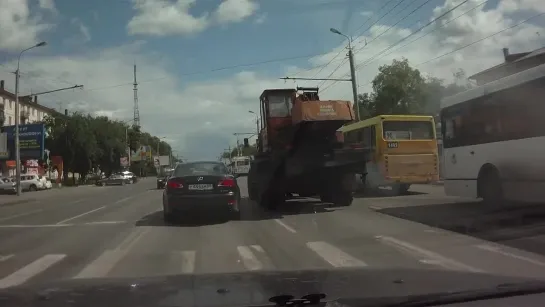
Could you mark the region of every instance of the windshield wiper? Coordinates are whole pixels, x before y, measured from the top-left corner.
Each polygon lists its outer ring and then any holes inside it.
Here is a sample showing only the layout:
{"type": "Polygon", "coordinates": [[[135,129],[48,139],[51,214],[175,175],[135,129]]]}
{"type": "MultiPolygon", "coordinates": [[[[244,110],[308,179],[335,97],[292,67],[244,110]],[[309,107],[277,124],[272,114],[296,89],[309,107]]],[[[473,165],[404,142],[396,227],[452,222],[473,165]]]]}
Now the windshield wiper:
{"type": "Polygon", "coordinates": [[[414,307],[433,306],[484,300],[505,298],[509,297],[536,294],[545,292],[545,284],[542,282],[528,282],[526,283],[501,284],[492,289],[476,290],[452,292],[417,296],[412,297],[405,301],[392,304],[383,305],[383,307],[392,307],[396,306],[401,307],[414,307]]]}
{"type": "Polygon", "coordinates": [[[314,294],[310,294],[303,296],[300,298],[296,298],[291,295],[280,295],[269,298],[269,302],[275,303],[277,307],[292,306],[303,306],[318,305],[322,300],[326,298],[326,295],[322,293],[318,293],[314,294]]]}

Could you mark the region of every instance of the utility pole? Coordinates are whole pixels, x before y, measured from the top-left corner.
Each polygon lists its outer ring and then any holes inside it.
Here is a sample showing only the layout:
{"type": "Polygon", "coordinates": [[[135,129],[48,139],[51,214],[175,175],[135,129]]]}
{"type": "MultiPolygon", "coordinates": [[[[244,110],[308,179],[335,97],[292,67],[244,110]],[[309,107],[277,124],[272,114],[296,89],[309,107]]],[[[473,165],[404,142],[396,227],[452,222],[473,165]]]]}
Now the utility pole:
{"type": "Polygon", "coordinates": [[[260,132],[259,125],[259,119],[258,115],[255,112],[250,110],[250,111],[247,112],[254,114],[256,117],[256,135],[259,135],[259,130],[260,132]]]}
{"type": "Polygon", "coordinates": [[[331,32],[342,36],[348,38],[348,55],[350,67],[350,71],[351,77],[350,79],[328,78],[295,78],[285,77],[279,79],[288,80],[304,80],[327,81],[350,81],[352,85],[353,99],[353,104],[355,111],[356,117],[356,121],[360,121],[360,111],[358,99],[357,85],[355,64],[353,51],[352,46],[352,38],[342,33],[338,30],[334,28],[330,28],[331,32]]]}
{"type": "Polygon", "coordinates": [[[140,127],[140,119],[138,103],[138,89],[137,87],[138,85],[136,77],[136,63],[134,66],[134,80],[133,84],[134,88],[133,87],[134,97],[134,106],[133,125],[140,127]]]}
{"type": "Polygon", "coordinates": [[[356,116],[356,120],[360,122],[360,111],[358,99],[357,85],[356,78],[356,72],[355,68],[354,57],[351,43],[351,39],[349,39],[349,49],[348,54],[350,67],[351,75],[352,90],[353,94],[354,105],[356,116]]]}
{"type": "Polygon", "coordinates": [[[15,148],[16,170],[16,195],[19,196],[21,195],[21,170],[20,147],[20,137],[19,124],[20,120],[19,101],[19,90],[20,68],[20,63],[21,57],[24,52],[32,49],[38,47],[46,46],[46,42],[41,42],[31,47],[27,48],[23,50],[19,53],[17,65],[17,69],[15,73],[15,116],[15,129],[14,133],[15,141],[15,148]]]}

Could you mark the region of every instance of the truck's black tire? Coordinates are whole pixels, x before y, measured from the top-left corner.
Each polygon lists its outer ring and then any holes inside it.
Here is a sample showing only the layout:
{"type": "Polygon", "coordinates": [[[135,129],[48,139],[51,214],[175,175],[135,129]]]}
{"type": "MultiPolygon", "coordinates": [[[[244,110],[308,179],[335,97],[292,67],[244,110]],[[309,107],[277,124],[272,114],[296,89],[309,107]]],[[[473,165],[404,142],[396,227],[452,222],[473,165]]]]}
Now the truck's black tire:
{"type": "Polygon", "coordinates": [[[491,208],[500,208],[506,205],[507,203],[505,199],[499,175],[497,169],[489,169],[479,174],[478,181],[478,188],[480,196],[483,200],[484,206],[491,208]]]}
{"type": "Polygon", "coordinates": [[[286,198],[284,193],[280,194],[280,193],[269,192],[263,194],[260,200],[260,206],[268,210],[273,211],[277,210],[279,206],[283,205],[285,202],[286,198]]]}
{"type": "Polygon", "coordinates": [[[355,189],[355,178],[354,174],[344,174],[336,176],[335,180],[330,181],[329,188],[327,192],[328,196],[324,197],[337,206],[350,206],[353,201],[353,192],[355,189]]]}
{"type": "Polygon", "coordinates": [[[353,200],[353,196],[351,191],[343,191],[342,193],[336,196],[334,200],[334,204],[338,206],[349,206],[352,204],[353,200]]]}

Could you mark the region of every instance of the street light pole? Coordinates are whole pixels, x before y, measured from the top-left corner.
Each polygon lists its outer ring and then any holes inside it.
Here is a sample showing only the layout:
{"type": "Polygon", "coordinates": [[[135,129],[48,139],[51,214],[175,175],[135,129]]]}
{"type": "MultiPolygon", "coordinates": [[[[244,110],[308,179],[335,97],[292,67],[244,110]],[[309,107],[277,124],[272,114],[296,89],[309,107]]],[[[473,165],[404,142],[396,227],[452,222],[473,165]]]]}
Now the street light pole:
{"type": "Polygon", "coordinates": [[[24,52],[37,47],[41,47],[46,45],[46,42],[42,42],[21,51],[18,57],[17,68],[15,75],[15,137],[15,148],[16,170],[16,192],[17,196],[21,196],[21,161],[20,157],[19,128],[20,115],[19,106],[19,89],[20,67],[20,63],[21,57],[24,52]]]}
{"type": "Polygon", "coordinates": [[[359,121],[360,119],[360,110],[358,101],[358,97],[356,77],[356,73],[354,60],[354,56],[352,48],[352,38],[342,33],[338,30],[334,28],[330,28],[331,32],[342,36],[348,39],[348,49],[349,49],[348,53],[350,68],[351,75],[351,79],[353,95],[354,105],[356,116],[356,120],[359,121]]]}
{"type": "Polygon", "coordinates": [[[259,138],[259,120],[258,115],[254,112],[250,110],[249,113],[251,113],[255,115],[256,117],[256,134],[259,138]]]}

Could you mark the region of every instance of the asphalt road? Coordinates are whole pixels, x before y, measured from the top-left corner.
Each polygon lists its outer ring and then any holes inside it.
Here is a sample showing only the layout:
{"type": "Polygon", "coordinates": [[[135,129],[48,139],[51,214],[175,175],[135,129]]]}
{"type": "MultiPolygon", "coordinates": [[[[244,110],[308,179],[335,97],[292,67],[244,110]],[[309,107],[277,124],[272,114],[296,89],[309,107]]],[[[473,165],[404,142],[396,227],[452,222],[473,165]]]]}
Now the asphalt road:
{"type": "MultiPolygon", "coordinates": [[[[60,279],[108,277],[131,277],[269,270],[331,269],[352,268],[388,268],[395,267],[496,273],[509,276],[545,277],[545,251],[531,250],[541,239],[539,234],[531,237],[531,243],[520,243],[521,237],[498,240],[497,228],[488,232],[486,238],[483,229],[474,229],[478,221],[479,204],[445,197],[440,186],[414,186],[411,195],[396,197],[372,196],[357,198],[351,207],[331,208],[311,199],[298,199],[290,201],[278,214],[266,213],[253,203],[243,200],[241,221],[226,221],[208,216],[195,217],[171,226],[162,222],[161,191],[155,189],[155,178],[148,178],[136,184],[122,187],[83,187],[71,189],[65,193],[57,192],[46,195],[41,199],[13,205],[0,205],[0,289],[25,283],[46,283],[51,280],[60,279]],[[460,222],[468,227],[461,231],[460,222]]],[[[521,222],[500,230],[510,235],[529,226],[521,222]]],[[[247,195],[245,178],[239,178],[243,196],[247,195]]],[[[532,228],[539,228],[535,218],[532,228]]]]}

